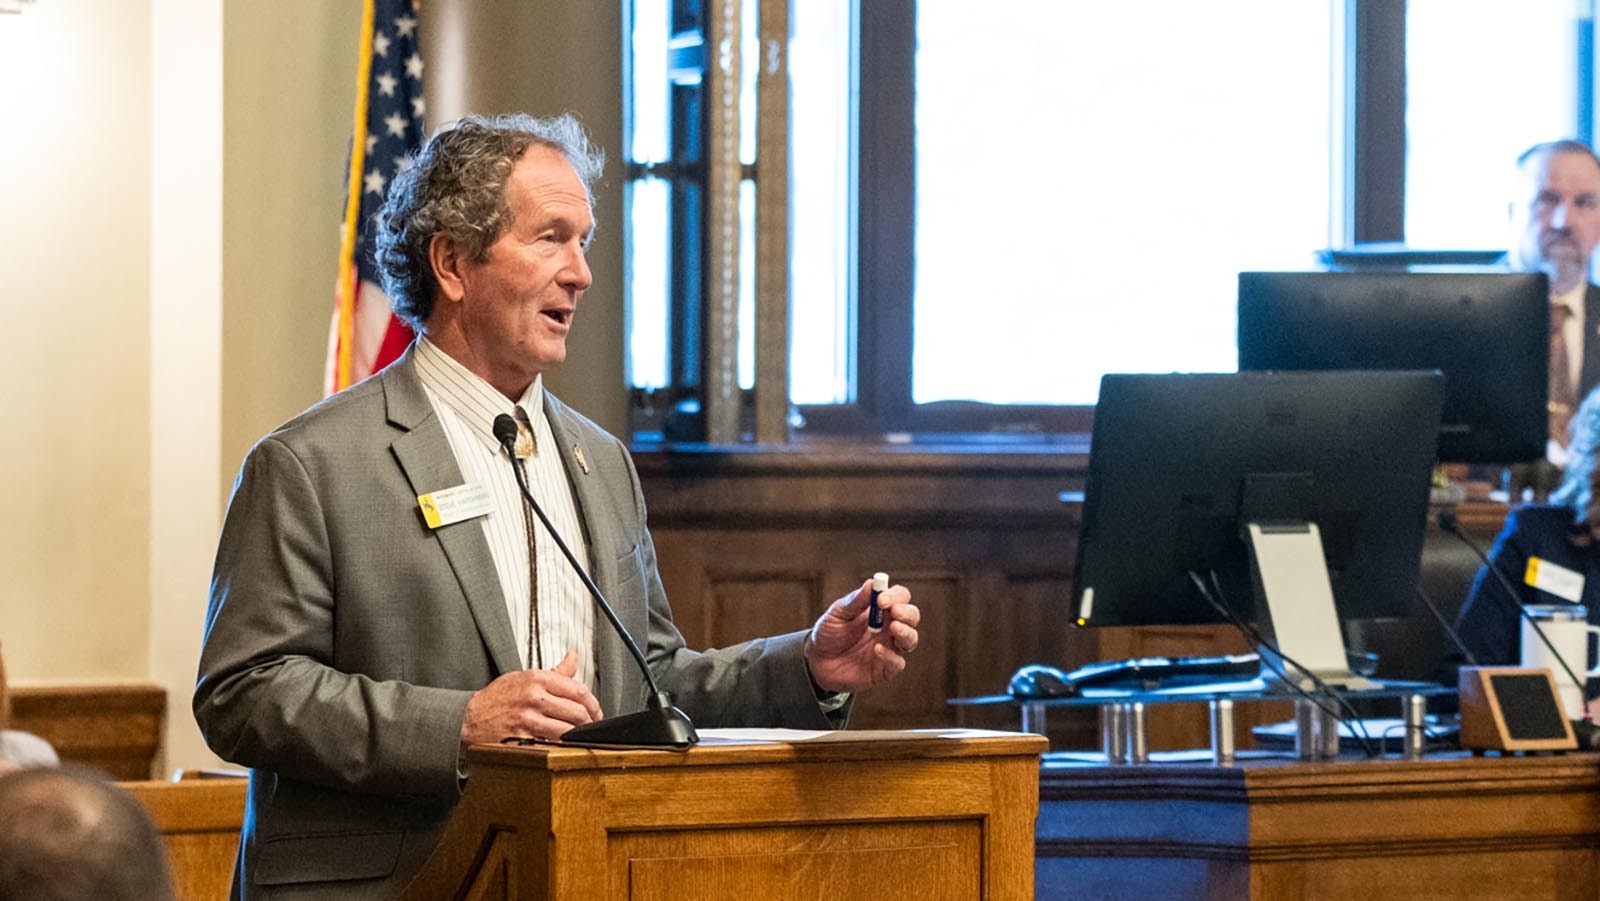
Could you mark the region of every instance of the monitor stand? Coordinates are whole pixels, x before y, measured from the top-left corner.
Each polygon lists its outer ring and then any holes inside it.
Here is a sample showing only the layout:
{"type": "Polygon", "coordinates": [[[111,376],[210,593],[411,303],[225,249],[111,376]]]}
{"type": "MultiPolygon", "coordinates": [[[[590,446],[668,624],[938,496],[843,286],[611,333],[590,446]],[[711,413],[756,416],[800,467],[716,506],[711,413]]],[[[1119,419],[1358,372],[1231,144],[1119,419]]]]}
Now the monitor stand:
{"type": "Polygon", "coordinates": [[[1334,601],[1317,524],[1300,521],[1247,522],[1246,537],[1259,596],[1265,601],[1275,648],[1260,647],[1263,664],[1261,679],[1268,685],[1285,685],[1285,675],[1295,686],[1309,691],[1317,687],[1316,682],[1349,690],[1367,690],[1381,687],[1377,683],[1351,672],[1334,601]],[[1307,670],[1317,678],[1310,678],[1303,670],[1307,670]]]}

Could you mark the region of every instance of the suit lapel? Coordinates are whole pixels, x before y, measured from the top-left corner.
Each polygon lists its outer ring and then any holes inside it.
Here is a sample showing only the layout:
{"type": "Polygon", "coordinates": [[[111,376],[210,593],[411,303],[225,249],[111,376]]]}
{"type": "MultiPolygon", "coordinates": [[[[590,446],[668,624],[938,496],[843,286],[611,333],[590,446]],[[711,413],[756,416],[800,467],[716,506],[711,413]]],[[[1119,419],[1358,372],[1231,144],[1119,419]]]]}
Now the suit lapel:
{"type": "Polygon", "coordinates": [[[1600,384],[1600,287],[1590,284],[1586,289],[1584,302],[1585,312],[1585,330],[1583,342],[1583,359],[1581,364],[1578,390],[1580,402],[1593,389],[1600,384]]]}
{"type": "MultiPolygon", "coordinates": [[[[410,349],[401,360],[381,373],[390,422],[405,431],[391,444],[395,456],[414,492],[420,494],[460,485],[464,480],[445,433],[414,371],[410,349]]],[[[493,560],[478,520],[471,519],[432,530],[449,562],[497,671],[503,673],[518,670],[521,664],[493,560]]]]}
{"type": "MultiPolygon", "coordinates": [[[[594,470],[594,456],[576,436],[576,430],[569,427],[565,407],[546,390],[544,394],[546,412],[575,501],[589,551],[589,573],[604,596],[610,601],[636,641],[644,641],[645,619],[632,617],[632,610],[618,605],[623,601],[617,597],[616,549],[619,545],[618,525],[622,520],[612,506],[602,483],[603,476],[594,470]]],[[[637,670],[630,653],[597,606],[593,649],[596,669],[596,696],[607,713],[631,709],[638,704],[624,697],[634,680],[628,677],[637,670]]]]}

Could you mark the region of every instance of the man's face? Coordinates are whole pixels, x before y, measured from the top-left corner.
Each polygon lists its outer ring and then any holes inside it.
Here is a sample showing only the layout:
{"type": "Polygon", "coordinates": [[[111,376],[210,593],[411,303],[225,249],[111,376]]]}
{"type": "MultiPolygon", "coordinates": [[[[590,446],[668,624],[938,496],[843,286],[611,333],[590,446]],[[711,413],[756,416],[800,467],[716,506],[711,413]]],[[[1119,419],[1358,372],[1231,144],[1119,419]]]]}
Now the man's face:
{"type": "Polygon", "coordinates": [[[584,255],[594,226],[587,191],[571,166],[559,152],[534,144],[517,163],[506,183],[506,198],[513,221],[489,248],[486,262],[462,262],[459,329],[468,358],[462,362],[504,392],[520,392],[538,373],[565,360],[566,342],[578,301],[593,279],[584,255]]]}
{"type": "Polygon", "coordinates": [[[1587,275],[1590,257],[1600,239],[1600,165],[1584,153],[1546,152],[1527,160],[1518,171],[1518,192],[1512,204],[1512,223],[1517,242],[1514,261],[1522,270],[1546,272],[1552,280],[1552,290],[1563,292],[1577,286],[1587,275]]]}

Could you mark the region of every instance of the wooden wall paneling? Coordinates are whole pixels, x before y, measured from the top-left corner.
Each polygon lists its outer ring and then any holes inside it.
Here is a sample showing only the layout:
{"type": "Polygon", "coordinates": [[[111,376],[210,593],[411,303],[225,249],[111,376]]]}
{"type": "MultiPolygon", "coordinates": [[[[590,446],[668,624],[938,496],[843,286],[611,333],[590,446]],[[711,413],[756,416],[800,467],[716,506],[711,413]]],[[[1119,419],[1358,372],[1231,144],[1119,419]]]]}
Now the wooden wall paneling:
{"type": "Polygon", "coordinates": [[[784,633],[809,628],[824,607],[821,599],[825,593],[822,574],[814,569],[784,571],[752,569],[729,572],[713,567],[706,575],[704,603],[710,617],[705,626],[706,646],[721,647],[751,638],[784,633]]]}
{"type": "Polygon", "coordinates": [[[1071,459],[1034,454],[998,460],[970,454],[959,460],[918,454],[832,458],[827,453],[763,455],[641,455],[640,465],[662,577],[684,637],[694,646],[717,645],[809,625],[828,602],[880,569],[909,588],[924,613],[922,643],[901,679],[859,697],[850,723],[859,729],[969,724],[1015,729],[1018,715],[1010,708],[966,714],[946,705],[947,698],[1001,691],[1017,665],[1039,659],[1071,665],[1096,658],[1084,641],[1059,649],[1042,624],[1054,619],[1066,635],[1066,598],[1078,511],[1060,500],[1060,492],[1073,487],[1071,459]],[[761,580],[795,581],[800,573],[817,574],[811,597],[771,600],[761,580]],[[730,616],[726,599],[733,594],[763,597],[759,610],[730,616]],[[1014,572],[1029,593],[1020,607],[1011,585],[1014,572]]]}
{"type": "MultiPolygon", "coordinates": [[[[1030,572],[1019,565],[1014,571],[993,570],[983,574],[969,603],[969,618],[959,634],[962,647],[952,697],[972,697],[1004,693],[1016,668],[1029,663],[1043,663],[1069,669],[1097,659],[1097,633],[1074,626],[1070,619],[1070,575],[1063,567],[1030,572]]],[[[1053,708],[1047,716],[1047,735],[1054,750],[1098,748],[1098,718],[1093,708],[1053,708]]],[[[1019,728],[1019,711],[1011,706],[956,707],[957,721],[966,727],[1011,730],[1019,728]]]]}
{"type": "Polygon", "coordinates": [[[962,630],[963,610],[969,607],[965,582],[958,572],[902,568],[900,573],[889,571],[894,581],[912,587],[914,601],[922,611],[924,617],[919,629],[919,648],[907,658],[907,669],[892,681],[862,693],[852,713],[851,726],[857,728],[932,728],[950,724],[953,718],[945,700],[954,692],[962,663],[956,638],[962,630]]]}
{"type": "Polygon", "coordinates": [[[11,686],[12,728],[31,732],[49,741],[63,760],[99,768],[118,780],[151,779],[160,743],[167,698],[161,685],[120,685],[11,686]]]}
{"type": "MultiPolygon", "coordinates": [[[[888,685],[862,694],[851,722],[864,728],[931,727],[956,722],[945,699],[966,694],[978,681],[968,676],[976,660],[997,661],[1003,673],[980,691],[1001,690],[1014,667],[1013,636],[992,631],[994,625],[1014,623],[1030,636],[1040,631],[1034,619],[988,615],[989,608],[1006,602],[1004,590],[971,588],[986,570],[961,555],[976,544],[969,535],[934,532],[914,535],[842,532],[813,533],[740,529],[717,534],[695,529],[692,537],[670,530],[657,538],[664,559],[716,559],[707,572],[662,574],[669,583],[701,586],[703,611],[678,613],[681,629],[692,623],[704,628],[697,646],[720,646],[758,636],[809,627],[831,599],[854,588],[879,565],[889,572],[894,583],[907,585],[924,614],[920,649],[910,658],[907,675],[888,685]],[[760,561],[809,560],[815,568],[762,571],[760,561]],[[680,541],[698,542],[712,549],[708,555],[675,552],[680,541]],[[990,641],[981,648],[967,638],[986,628],[990,641]],[[729,568],[746,559],[753,562],[730,573],[729,568]]],[[[680,598],[687,593],[669,586],[669,597],[680,598]]],[[[1004,580],[989,576],[990,585],[1004,580]]]]}
{"type": "MultiPolygon", "coordinates": [[[[1081,505],[1069,496],[1085,487],[1087,448],[1032,449],[1009,453],[944,452],[825,443],[800,448],[637,452],[663,579],[685,637],[694,646],[723,643],[805,625],[836,595],[880,568],[911,587],[919,604],[929,605],[926,630],[946,629],[938,668],[920,651],[904,689],[925,694],[899,714],[864,702],[854,724],[901,718],[909,710],[933,712],[926,699],[999,693],[1016,667],[1035,661],[1071,668],[1095,660],[1245,651],[1245,639],[1226,626],[1078,629],[1070,624],[1070,592],[1081,505]],[[714,580],[814,571],[820,580],[814,607],[801,617],[786,594],[783,615],[738,617],[742,635],[713,625],[714,580]]],[[[1152,749],[1208,747],[1209,713],[1204,704],[1156,705],[1149,710],[1152,749]]],[[[1051,737],[1058,747],[1097,747],[1093,714],[1053,710],[1049,718],[1051,737]]],[[[1251,726],[1290,718],[1290,704],[1245,704],[1234,711],[1239,748],[1251,747],[1251,726]]],[[[1013,708],[947,708],[943,723],[1014,728],[1019,721],[1013,708]]],[[[1470,503],[1457,509],[1461,521],[1474,535],[1493,536],[1504,516],[1504,505],[1470,503]]]]}
{"type": "MultiPolygon", "coordinates": [[[[944,700],[951,695],[959,667],[954,637],[960,617],[955,615],[963,594],[958,573],[903,570],[904,576],[890,573],[895,582],[913,586],[915,600],[925,613],[918,651],[909,658],[907,672],[889,684],[863,692],[858,698],[850,720],[857,728],[901,728],[934,727],[950,723],[944,700]]],[[[834,565],[836,572],[826,573],[820,568],[764,572],[754,567],[726,573],[721,564],[704,574],[707,640],[698,645],[719,647],[756,637],[809,628],[831,600],[855,587],[858,566],[834,565]]]]}
{"type": "Polygon", "coordinates": [[[779,450],[636,451],[635,457],[654,529],[699,523],[728,528],[739,525],[908,530],[929,526],[984,526],[1035,527],[1043,523],[1070,524],[1076,520],[1075,505],[1062,503],[1062,491],[1082,490],[1083,454],[1043,452],[1003,454],[943,453],[843,444],[779,450]]]}
{"type": "Polygon", "coordinates": [[[674,531],[662,531],[652,528],[658,570],[673,613],[674,621],[689,647],[702,648],[710,645],[711,621],[708,600],[710,596],[706,581],[711,566],[707,561],[711,548],[712,532],[697,528],[674,531]]]}

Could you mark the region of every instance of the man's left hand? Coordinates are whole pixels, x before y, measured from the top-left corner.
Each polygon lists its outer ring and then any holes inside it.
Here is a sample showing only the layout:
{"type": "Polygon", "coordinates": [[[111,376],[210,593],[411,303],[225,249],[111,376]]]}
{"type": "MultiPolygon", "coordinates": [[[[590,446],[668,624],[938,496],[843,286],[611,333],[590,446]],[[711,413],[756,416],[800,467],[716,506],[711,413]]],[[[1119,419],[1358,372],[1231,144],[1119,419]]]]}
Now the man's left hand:
{"type": "Polygon", "coordinates": [[[868,630],[869,606],[871,602],[871,582],[869,578],[856,592],[834,601],[815,624],[807,638],[805,652],[812,679],[823,690],[835,692],[854,692],[885,682],[906,668],[906,655],[917,649],[920,610],[912,604],[909,589],[895,585],[879,593],[878,605],[883,611],[883,628],[875,633],[868,630]]]}

